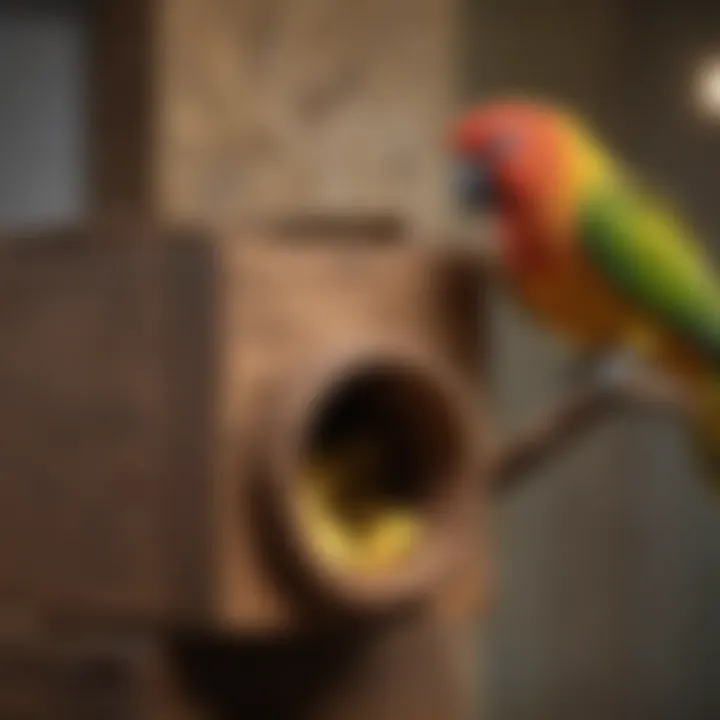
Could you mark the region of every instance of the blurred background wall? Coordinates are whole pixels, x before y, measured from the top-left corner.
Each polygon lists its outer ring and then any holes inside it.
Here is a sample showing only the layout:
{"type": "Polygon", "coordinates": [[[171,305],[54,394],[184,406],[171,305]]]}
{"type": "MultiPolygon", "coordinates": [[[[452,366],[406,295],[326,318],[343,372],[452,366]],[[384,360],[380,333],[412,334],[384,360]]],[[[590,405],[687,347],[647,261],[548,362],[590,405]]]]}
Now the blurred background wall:
{"type": "MultiPolygon", "coordinates": [[[[543,471],[540,479],[499,504],[496,522],[500,595],[482,634],[487,715],[491,720],[709,719],[720,716],[720,521],[695,481],[678,429],[670,423],[633,418],[613,421],[543,471]]],[[[680,204],[710,240],[719,237],[720,130],[699,120],[692,103],[692,79],[699,61],[717,50],[720,8],[699,0],[468,0],[462,66],[459,70],[465,99],[521,89],[569,101],[590,117],[612,144],[638,165],[680,204]]],[[[0,0],[0,225],[5,226],[77,217],[88,208],[87,127],[89,57],[86,18],[79,0],[0,0]]],[[[521,422],[559,392],[568,353],[530,326],[508,303],[498,299],[493,310],[497,401],[508,428],[521,422]]],[[[422,182],[400,200],[424,205],[432,187],[422,182]]],[[[366,99],[360,117],[389,101],[381,91],[372,102],[366,99]]],[[[406,93],[416,99],[405,108],[420,107],[423,76],[406,93]]],[[[420,142],[431,143],[439,136],[423,124],[420,142]]],[[[340,149],[352,144],[355,130],[346,139],[336,130],[340,149]]],[[[401,151],[397,164],[399,183],[406,169],[401,151]]],[[[343,127],[341,111],[334,127],[343,127]]],[[[397,83],[390,93],[403,92],[397,83]]]]}
{"type": "MultiPolygon", "coordinates": [[[[483,640],[487,659],[489,716],[495,720],[685,718],[703,720],[720,716],[720,527],[717,509],[697,483],[679,431],[672,423],[640,418],[613,420],[544,470],[538,480],[500,504],[498,516],[500,595],[483,640]]],[[[643,2],[635,0],[475,0],[471,3],[465,67],[465,98],[519,91],[566,101],[590,118],[602,134],[680,207],[710,242],[720,237],[720,126],[701,121],[693,103],[693,83],[698,65],[717,51],[720,7],[700,0],[643,2]]],[[[494,312],[497,401],[510,428],[554,397],[560,389],[569,354],[537,331],[514,308],[498,299],[494,312]]]]}
{"type": "Polygon", "coordinates": [[[85,18],[80,0],[0,0],[0,227],[70,219],[84,212],[86,199],[85,174],[85,98],[87,67],[86,58],[87,44],[85,18]]]}

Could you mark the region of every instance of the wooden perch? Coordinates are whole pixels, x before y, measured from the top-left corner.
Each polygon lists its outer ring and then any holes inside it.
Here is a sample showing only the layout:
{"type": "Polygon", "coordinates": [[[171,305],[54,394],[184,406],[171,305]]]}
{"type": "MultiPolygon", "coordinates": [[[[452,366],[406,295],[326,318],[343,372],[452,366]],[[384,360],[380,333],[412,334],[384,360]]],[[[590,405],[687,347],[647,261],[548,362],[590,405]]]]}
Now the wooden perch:
{"type": "Polygon", "coordinates": [[[692,410],[688,398],[675,387],[655,377],[646,376],[640,377],[633,376],[624,382],[613,385],[589,385],[574,392],[554,406],[526,429],[500,446],[493,456],[490,474],[493,490],[503,492],[517,487],[532,469],[614,412],[630,408],[686,414],[690,414],[692,410]]]}

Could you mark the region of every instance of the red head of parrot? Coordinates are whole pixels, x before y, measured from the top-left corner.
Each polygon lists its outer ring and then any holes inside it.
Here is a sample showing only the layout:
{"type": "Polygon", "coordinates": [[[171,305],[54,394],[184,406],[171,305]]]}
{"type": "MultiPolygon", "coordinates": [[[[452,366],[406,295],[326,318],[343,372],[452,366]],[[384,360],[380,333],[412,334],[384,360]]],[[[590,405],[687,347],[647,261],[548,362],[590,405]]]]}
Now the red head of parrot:
{"type": "Polygon", "coordinates": [[[523,271],[537,270],[552,257],[561,240],[563,225],[568,219],[568,163],[569,133],[558,112],[530,102],[504,101],[481,106],[461,117],[452,130],[450,143],[457,164],[458,190],[462,202],[470,211],[497,213],[502,224],[502,249],[515,269],[523,271]]]}

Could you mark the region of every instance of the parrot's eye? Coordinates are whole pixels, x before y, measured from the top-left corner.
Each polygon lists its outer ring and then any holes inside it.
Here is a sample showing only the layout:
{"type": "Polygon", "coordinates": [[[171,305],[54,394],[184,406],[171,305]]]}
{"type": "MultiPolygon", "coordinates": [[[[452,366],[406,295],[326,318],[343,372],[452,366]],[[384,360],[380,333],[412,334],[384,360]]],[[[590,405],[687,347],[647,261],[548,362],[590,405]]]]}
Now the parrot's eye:
{"type": "Polygon", "coordinates": [[[494,192],[493,183],[488,169],[485,165],[478,162],[461,162],[456,165],[455,188],[459,200],[462,206],[469,210],[476,211],[487,210],[494,200],[494,192]]]}

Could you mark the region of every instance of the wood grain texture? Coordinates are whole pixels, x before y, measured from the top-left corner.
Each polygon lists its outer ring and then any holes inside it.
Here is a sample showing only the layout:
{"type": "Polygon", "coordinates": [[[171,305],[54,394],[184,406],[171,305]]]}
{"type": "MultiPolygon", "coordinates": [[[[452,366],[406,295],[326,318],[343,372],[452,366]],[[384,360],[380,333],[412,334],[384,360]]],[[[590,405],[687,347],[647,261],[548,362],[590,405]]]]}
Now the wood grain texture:
{"type": "MultiPolygon", "coordinates": [[[[447,297],[449,270],[435,255],[402,245],[378,247],[362,241],[338,249],[337,242],[289,246],[261,236],[239,244],[230,237],[222,246],[223,288],[221,384],[218,403],[219,435],[215,504],[218,556],[218,591],[212,594],[223,603],[219,615],[235,623],[252,616],[259,626],[296,621],[299,607],[289,595],[272,591],[278,581],[256,550],[253,517],[256,511],[248,494],[238,495],[236,485],[240,464],[256,446],[258,427],[262,428],[259,401],[289,379],[302,378],[303,369],[312,367],[319,360],[365,347],[406,348],[457,368],[460,376],[478,363],[478,348],[454,346],[457,336],[449,337],[447,317],[451,307],[456,317],[461,317],[455,296],[447,297]]],[[[487,581],[485,564],[476,562],[475,545],[462,560],[462,570],[442,592],[441,606],[454,614],[472,613],[482,599],[487,581]]],[[[467,312],[480,309],[478,303],[467,304],[465,310],[466,329],[475,327],[467,312]]],[[[482,533],[481,513],[482,491],[478,491],[478,533],[482,533]]]]}
{"type": "Polygon", "coordinates": [[[185,276],[181,299],[174,290],[188,249],[182,241],[169,246],[131,242],[98,242],[91,232],[62,242],[27,239],[3,248],[0,266],[0,322],[5,340],[0,354],[1,424],[4,440],[0,443],[1,495],[0,603],[46,607],[73,613],[114,611],[156,619],[180,616],[197,597],[191,589],[202,584],[197,575],[200,563],[192,560],[205,549],[198,533],[204,531],[201,499],[208,443],[202,444],[209,425],[201,422],[210,372],[204,361],[213,345],[201,332],[209,325],[202,291],[193,291],[206,269],[191,251],[193,284],[185,276]]]}
{"type": "Polygon", "coordinates": [[[223,238],[119,226],[4,240],[0,255],[0,397],[0,717],[120,717],[130,720],[208,720],[219,717],[434,720],[468,717],[472,641],[468,627],[488,592],[483,488],[446,523],[468,530],[450,573],[419,582],[414,607],[394,605],[395,613],[328,613],[324,605],[310,606],[267,543],[269,534],[256,492],[268,476],[261,472],[264,407],[270,396],[283,401],[284,377],[292,381],[307,360],[328,357],[344,345],[409,346],[446,363],[475,388],[481,347],[475,340],[479,305],[463,268],[433,250],[371,237],[379,226],[350,223],[350,238],[339,232],[338,223],[293,223],[292,237],[273,234],[223,238]]]}
{"type": "MultiPolygon", "coordinates": [[[[401,243],[377,245],[360,237],[349,243],[340,235],[301,242],[266,236],[238,239],[124,228],[103,236],[97,229],[5,242],[0,259],[0,325],[5,339],[0,354],[0,471],[5,479],[0,490],[0,608],[38,607],[54,614],[118,616],[165,624],[269,631],[312,624],[320,613],[308,603],[272,548],[257,489],[277,474],[273,461],[295,440],[263,424],[273,400],[279,409],[292,404],[286,396],[319,361],[324,372],[310,389],[317,394],[334,371],[337,351],[390,353],[402,347],[434,360],[426,367],[449,366],[469,384],[476,348],[462,340],[462,327],[474,335],[473,295],[457,292],[455,275],[436,253],[401,243]]],[[[432,573],[406,581],[413,599],[452,595],[432,573]]],[[[474,594],[476,576],[484,588],[484,567],[477,574],[473,546],[455,580],[464,597],[474,594]]],[[[475,510],[475,497],[441,525],[453,528],[453,560],[456,554],[455,527],[466,528],[465,508],[475,510]]],[[[296,506],[297,463],[287,470],[288,502],[296,506]]],[[[306,430],[315,415],[303,404],[299,421],[306,430]]],[[[295,539],[294,528],[281,524],[277,532],[295,539]]],[[[442,477],[443,487],[459,491],[453,477],[442,477]]],[[[314,569],[309,583],[322,584],[314,569]]]]}

